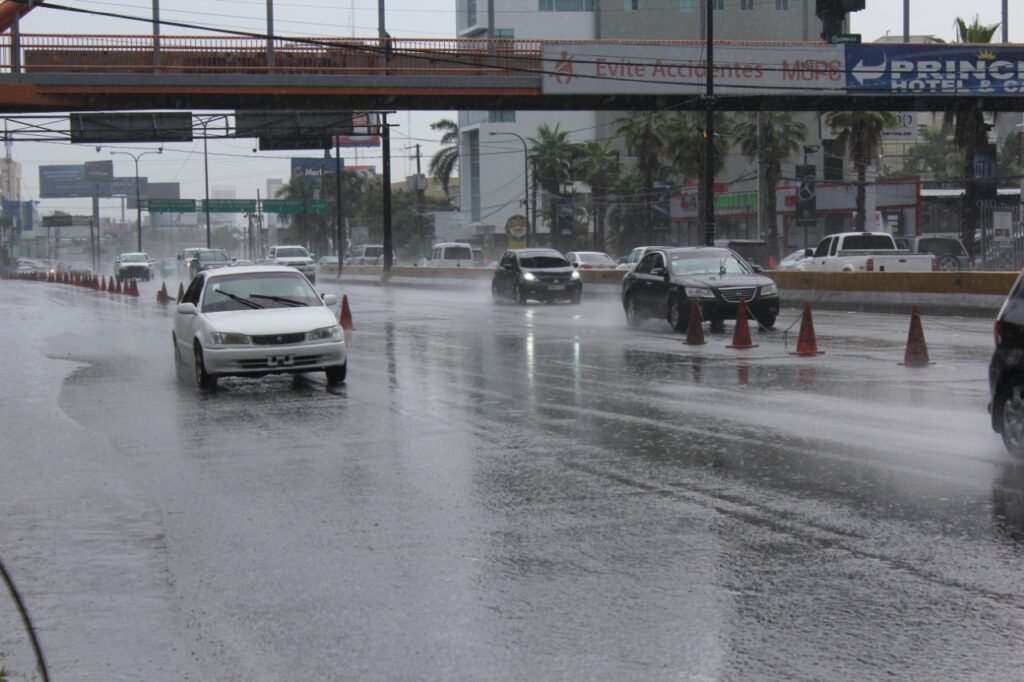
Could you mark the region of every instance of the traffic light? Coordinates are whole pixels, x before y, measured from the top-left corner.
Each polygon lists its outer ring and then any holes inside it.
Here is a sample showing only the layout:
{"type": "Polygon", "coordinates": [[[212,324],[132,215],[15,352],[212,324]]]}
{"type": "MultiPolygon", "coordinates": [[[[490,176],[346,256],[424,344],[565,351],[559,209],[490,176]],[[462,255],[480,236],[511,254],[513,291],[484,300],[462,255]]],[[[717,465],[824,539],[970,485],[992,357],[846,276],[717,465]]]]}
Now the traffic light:
{"type": "Polygon", "coordinates": [[[816,0],[816,15],[821,19],[823,27],[821,37],[826,42],[833,43],[833,37],[843,32],[843,23],[848,12],[865,10],[865,0],[816,0]]]}

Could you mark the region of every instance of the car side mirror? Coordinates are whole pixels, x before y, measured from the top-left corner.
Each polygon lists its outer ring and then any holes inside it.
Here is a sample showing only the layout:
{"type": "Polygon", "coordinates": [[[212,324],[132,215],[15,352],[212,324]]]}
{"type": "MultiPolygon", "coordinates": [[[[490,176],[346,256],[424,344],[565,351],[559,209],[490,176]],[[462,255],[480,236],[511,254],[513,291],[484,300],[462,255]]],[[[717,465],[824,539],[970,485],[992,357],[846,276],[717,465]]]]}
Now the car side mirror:
{"type": "Polygon", "coordinates": [[[197,311],[195,305],[189,301],[185,303],[179,303],[177,306],[177,313],[181,315],[195,315],[197,311]]]}
{"type": "Polygon", "coordinates": [[[805,258],[809,258],[814,257],[814,249],[810,248],[806,248],[804,251],[804,256],[805,258]]]}
{"type": "Polygon", "coordinates": [[[507,263],[502,266],[503,269],[510,271],[514,270],[514,266],[510,263],[507,263]]]}
{"type": "Polygon", "coordinates": [[[664,267],[655,267],[650,270],[649,274],[656,277],[663,277],[666,275],[666,271],[664,267]]]}
{"type": "Polygon", "coordinates": [[[337,296],[333,294],[327,294],[322,296],[323,303],[328,307],[332,307],[337,306],[338,302],[337,296]]]}
{"type": "Polygon", "coordinates": [[[761,273],[764,271],[763,270],[762,266],[755,264],[751,264],[752,270],[756,273],[761,273]]]}

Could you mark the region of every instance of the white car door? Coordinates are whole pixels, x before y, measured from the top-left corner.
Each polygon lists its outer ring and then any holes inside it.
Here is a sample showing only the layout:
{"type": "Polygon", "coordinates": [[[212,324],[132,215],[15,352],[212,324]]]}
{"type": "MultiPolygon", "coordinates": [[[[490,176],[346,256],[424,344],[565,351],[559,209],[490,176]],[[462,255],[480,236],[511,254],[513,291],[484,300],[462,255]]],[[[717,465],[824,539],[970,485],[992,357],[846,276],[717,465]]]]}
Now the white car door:
{"type": "Polygon", "coordinates": [[[181,303],[192,303],[197,309],[196,314],[185,314],[176,312],[174,320],[174,332],[178,346],[178,350],[182,358],[192,358],[192,346],[198,322],[198,307],[202,288],[206,278],[201,274],[192,280],[182,299],[181,303]]]}

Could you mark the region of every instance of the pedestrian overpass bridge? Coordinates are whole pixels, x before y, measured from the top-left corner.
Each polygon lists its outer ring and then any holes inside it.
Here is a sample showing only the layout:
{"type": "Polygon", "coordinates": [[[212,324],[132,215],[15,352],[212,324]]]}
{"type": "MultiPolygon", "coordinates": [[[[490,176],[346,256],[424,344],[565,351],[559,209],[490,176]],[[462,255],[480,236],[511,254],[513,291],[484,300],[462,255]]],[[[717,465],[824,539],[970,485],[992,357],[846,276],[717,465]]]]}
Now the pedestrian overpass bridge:
{"type": "MultiPolygon", "coordinates": [[[[498,39],[394,39],[171,36],[8,34],[0,35],[0,113],[176,109],[497,110],[702,110],[708,107],[706,49],[704,42],[666,41],[549,41],[498,39]]],[[[1024,107],[1024,45],[971,45],[764,43],[716,41],[712,68],[715,110],[952,110],[1021,111],[1024,107]]]]}

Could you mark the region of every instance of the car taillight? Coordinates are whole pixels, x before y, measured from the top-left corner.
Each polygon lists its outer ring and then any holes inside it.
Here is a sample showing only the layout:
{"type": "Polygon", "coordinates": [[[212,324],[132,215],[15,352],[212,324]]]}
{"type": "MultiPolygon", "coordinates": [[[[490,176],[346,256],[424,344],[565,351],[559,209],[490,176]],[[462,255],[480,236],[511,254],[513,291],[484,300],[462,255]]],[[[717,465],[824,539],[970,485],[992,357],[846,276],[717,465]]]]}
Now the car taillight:
{"type": "Polygon", "coordinates": [[[936,271],[938,270],[937,265],[937,261],[935,257],[933,256],[931,260],[931,271],[935,272],[936,271]]]}
{"type": "Polygon", "coordinates": [[[873,258],[868,258],[866,262],[866,270],[870,272],[870,271],[874,271],[874,262],[873,258]]]}

